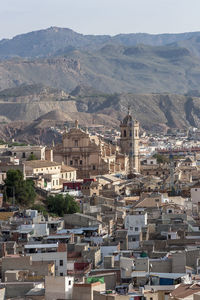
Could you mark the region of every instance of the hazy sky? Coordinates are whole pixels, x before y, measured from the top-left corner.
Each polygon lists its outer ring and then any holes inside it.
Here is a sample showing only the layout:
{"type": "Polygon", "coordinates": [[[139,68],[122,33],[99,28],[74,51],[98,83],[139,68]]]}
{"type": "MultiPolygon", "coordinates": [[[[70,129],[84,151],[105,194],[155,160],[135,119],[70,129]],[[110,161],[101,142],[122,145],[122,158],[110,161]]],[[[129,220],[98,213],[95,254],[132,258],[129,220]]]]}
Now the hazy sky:
{"type": "Polygon", "coordinates": [[[42,29],[52,26],[67,27],[84,34],[110,34],[112,35],[120,33],[140,32],[157,33],[165,33],[193,31],[200,31],[200,0],[0,0],[0,39],[12,37],[18,34],[24,33],[35,30],[42,29]]]}

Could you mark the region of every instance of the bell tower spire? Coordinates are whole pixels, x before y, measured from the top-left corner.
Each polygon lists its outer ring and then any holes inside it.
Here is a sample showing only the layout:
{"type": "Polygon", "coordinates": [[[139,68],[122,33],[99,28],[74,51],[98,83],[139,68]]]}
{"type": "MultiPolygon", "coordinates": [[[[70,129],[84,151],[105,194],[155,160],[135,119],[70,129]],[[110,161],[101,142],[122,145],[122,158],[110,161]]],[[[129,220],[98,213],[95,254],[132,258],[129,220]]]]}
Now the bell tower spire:
{"type": "Polygon", "coordinates": [[[136,120],[134,120],[131,114],[130,110],[130,106],[128,106],[128,113],[121,123],[120,125],[121,133],[120,144],[122,153],[128,155],[129,159],[129,174],[131,175],[136,172],[137,174],[140,170],[139,151],[139,122],[136,120]]]}

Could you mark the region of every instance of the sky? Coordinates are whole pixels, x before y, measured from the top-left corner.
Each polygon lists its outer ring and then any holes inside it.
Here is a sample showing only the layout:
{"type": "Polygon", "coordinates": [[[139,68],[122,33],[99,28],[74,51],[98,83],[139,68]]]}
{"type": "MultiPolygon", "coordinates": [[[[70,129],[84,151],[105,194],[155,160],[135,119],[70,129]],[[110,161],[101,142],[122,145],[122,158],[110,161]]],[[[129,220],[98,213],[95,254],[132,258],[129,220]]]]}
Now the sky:
{"type": "Polygon", "coordinates": [[[18,34],[24,33],[36,30],[43,29],[53,26],[69,28],[80,33],[87,34],[108,34],[113,35],[121,33],[134,33],[138,32],[157,33],[174,33],[194,31],[200,31],[200,0],[0,0],[0,39],[5,38],[10,38],[18,34]]]}

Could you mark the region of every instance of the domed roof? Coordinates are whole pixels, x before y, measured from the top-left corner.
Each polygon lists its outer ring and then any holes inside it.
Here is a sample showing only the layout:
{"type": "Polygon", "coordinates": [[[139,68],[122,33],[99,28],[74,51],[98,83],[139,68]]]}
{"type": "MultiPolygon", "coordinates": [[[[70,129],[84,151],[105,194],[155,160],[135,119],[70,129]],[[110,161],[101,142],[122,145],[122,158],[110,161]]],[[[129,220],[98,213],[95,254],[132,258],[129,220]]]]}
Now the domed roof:
{"type": "Polygon", "coordinates": [[[122,124],[127,125],[125,124],[132,123],[133,119],[131,115],[130,114],[129,112],[124,119],[123,118],[122,124]]]}

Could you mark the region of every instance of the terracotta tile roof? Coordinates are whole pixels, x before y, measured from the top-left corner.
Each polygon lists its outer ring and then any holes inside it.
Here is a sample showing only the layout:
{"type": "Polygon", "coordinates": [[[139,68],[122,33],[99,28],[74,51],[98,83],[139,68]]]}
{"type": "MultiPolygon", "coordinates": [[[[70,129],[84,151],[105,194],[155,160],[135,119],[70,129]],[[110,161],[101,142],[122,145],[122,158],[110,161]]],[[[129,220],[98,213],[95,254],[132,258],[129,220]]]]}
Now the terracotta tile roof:
{"type": "Polygon", "coordinates": [[[70,166],[64,165],[62,165],[61,168],[61,172],[65,172],[74,171],[77,169],[70,166]]]}
{"type": "Polygon", "coordinates": [[[180,284],[172,293],[171,291],[171,296],[174,297],[178,298],[179,299],[183,299],[189,296],[194,294],[195,293],[200,292],[200,284],[194,283],[196,284],[180,284]]]}
{"type": "Polygon", "coordinates": [[[58,248],[57,252],[66,252],[67,251],[66,244],[62,243],[59,243],[58,246],[58,248]]]}
{"type": "Polygon", "coordinates": [[[46,160],[33,160],[31,161],[25,161],[24,163],[26,167],[39,168],[47,167],[56,166],[61,166],[61,163],[48,161],[46,160]]]}

